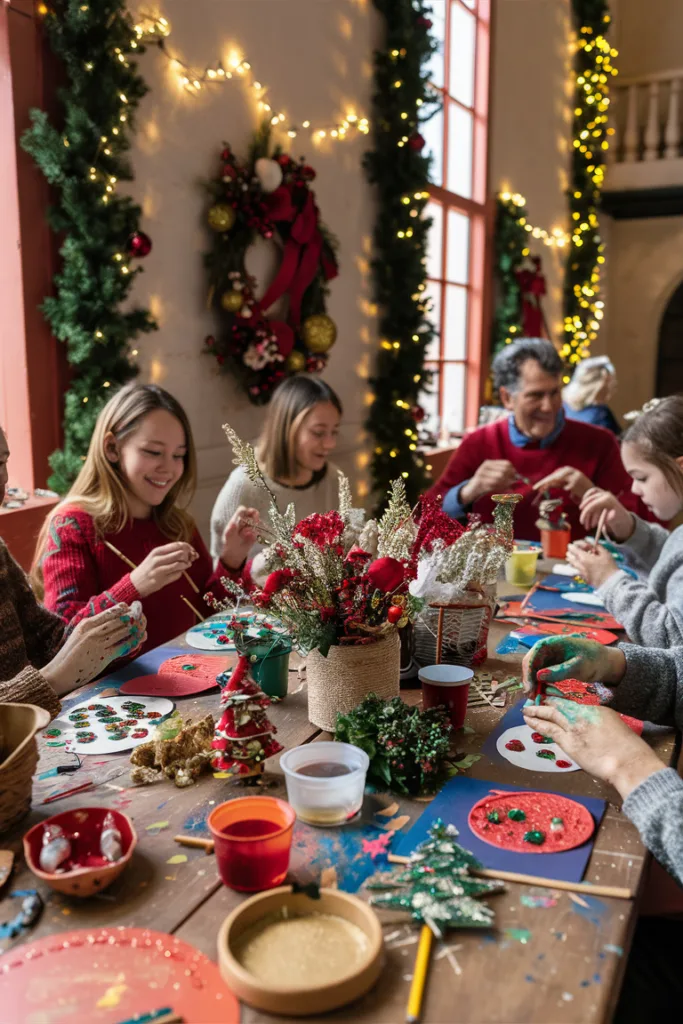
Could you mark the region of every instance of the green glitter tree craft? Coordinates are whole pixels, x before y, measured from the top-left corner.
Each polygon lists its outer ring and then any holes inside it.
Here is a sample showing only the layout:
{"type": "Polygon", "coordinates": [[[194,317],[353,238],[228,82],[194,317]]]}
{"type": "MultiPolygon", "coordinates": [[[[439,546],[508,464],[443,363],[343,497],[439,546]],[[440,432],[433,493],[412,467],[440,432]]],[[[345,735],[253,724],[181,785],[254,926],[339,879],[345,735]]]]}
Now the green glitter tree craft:
{"type": "Polygon", "coordinates": [[[409,911],[415,920],[427,925],[439,937],[445,928],[491,928],[494,923],[494,911],[477,897],[503,892],[506,886],[500,881],[475,878],[469,872],[483,867],[479,861],[455,840],[459,833],[453,824],[447,825],[438,817],[429,830],[430,838],[419,845],[408,863],[381,878],[368,883],[368,888],[374,890],[396,890],[371,897],[371,905],[386,909],[409,911]]]}

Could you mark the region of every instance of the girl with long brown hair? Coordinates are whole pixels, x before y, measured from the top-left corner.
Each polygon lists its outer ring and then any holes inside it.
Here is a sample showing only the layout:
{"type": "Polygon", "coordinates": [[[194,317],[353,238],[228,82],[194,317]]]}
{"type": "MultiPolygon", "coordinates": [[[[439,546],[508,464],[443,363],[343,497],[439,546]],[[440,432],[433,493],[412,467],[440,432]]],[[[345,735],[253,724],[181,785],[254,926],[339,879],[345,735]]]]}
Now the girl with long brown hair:
{"type": "Polygon", "coordinates": [[[649,401],[623,437],[621,449],[622,461],[633,481],[632,490],[658,520],[669,524],[669,529],[647,522],[627,510],[615,496],[606,491],[593,488],[585,494],[581,507],[581,522],[588,529],[596,526],[604,511],[607,535],[623,548],[624,554],[637,578],[619,567],[611,554],[602,547],[595,550],[584,542],[570,545],[567,560],[597,591],[606,608],[623,626],[633,643],[651,647],[683,646],[683,525],[676,525],[683,511],[683,394],[649,401]]]}
{"type": "Polygon", "coordinates": [[[168,641],[197,622],[197,612],[204,616],[211,612],[202,596],[209,591],[224,598],[220,576],[237,576],[253,543],[258,516],[255,510],[237,508],[224,529],[215,569],[188,509],[196,484],[196,457],[190,424],[180,404],[169,393],[154,385],[130,384],[113,396],[99,415],[83,467],[68,494],[47,519],[39,538],[32,574],[35,588],[43,592],[45,605],[68,622],[85,611],[94,614],[120,601],[141,600],[147,619],[148,638],[143,651],[168,641]]]}

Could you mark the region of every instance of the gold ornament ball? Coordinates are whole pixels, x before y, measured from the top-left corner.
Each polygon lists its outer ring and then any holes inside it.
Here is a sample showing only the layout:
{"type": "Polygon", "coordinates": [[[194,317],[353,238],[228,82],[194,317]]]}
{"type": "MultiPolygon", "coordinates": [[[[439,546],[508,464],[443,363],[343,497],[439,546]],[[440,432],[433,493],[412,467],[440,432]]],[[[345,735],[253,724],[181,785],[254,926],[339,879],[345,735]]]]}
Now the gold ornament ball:
{"type": "Polygon", "coordinates": [[[286,364],[289,371],[293,373],[298,373],[304,370],[306,365],[306,358],[304,354],[298,350],[294,350],[288,355],[286,364]]]}
{"type": "Polygon", "coordinates": [[[312,352],[318,354],[327,352],[335,342],[337,335],[337,327],[333,320],[325,314],[318,314],[307,317],[302,326],[302,338],[307,348],[312,352]]]}
{"type": "Polygon", "coordinates": [[[235,290],[231,290],[223,293],[221,297],[221,306],[226,312],[235,313],[241,309],[244,300],[241,292],[235,290]]]}
{"type": "Polygon", "coordinates": [[[233,227],[236,217],[234,209],[230,206],[222,203],[218,203],[211,207],[208,213],[208,222],[210,227],[215,231],[221,233],[227,232],[233,227]]]}

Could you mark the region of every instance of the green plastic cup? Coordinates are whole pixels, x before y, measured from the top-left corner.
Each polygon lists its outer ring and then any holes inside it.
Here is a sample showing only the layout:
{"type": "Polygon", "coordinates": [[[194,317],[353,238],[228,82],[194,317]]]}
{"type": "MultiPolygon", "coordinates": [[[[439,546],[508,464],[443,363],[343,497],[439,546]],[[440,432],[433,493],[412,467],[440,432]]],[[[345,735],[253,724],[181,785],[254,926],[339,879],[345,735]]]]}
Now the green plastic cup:
{"type": "Polygon", "coordinates": [[[282,699],[288,694],[289,658],[291,651],[291,645],[284,648],[280,642],[275,646],[271,643],[265,643],[261,646],[255,647],[250,650],[250,658],[256,655],[256,660],[251,662],[251,672],[253,677],[267,696],[282,699]]]}

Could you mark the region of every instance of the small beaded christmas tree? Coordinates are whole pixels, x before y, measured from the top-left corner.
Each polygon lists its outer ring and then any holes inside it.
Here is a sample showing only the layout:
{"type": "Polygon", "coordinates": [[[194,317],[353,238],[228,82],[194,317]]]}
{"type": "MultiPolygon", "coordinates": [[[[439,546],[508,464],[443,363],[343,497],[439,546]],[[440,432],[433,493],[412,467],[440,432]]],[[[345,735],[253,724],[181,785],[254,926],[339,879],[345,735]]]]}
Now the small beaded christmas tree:
{"type": "MultiPolygon", "coordinates": [[[[280,752],[284,748],[273,737],[277,730],[267,717],[265,709],[272,703],[251,676],[249,670],[250,662],[247,654],[242,654],[222,691],[221,698],[222,715],[216,727],[212,747],[216,752],[213,757],[213,768],[242,776],[261,774],[266,759],[280,752]]],[[[220,685],[226,681],[227,673],[217,679],[220,685]]]]}
{"type": "Polygon", "coordinates": [[[454,825],[445,825],[441,819],[436,819],[429,831],[430,838],[419,845],[408,864],[402,866],[380,880],[368,882],[368,889],[398,890],[372,897],[371,904],[385,909],[409,911],[415,920],[427,925],[438,935],[445,928],[456,927],[490,928],[494,924],[494,912],[488,905],[479,901],[477,897],[503,891],[505,887],[501,881],[479,879],[470,875],[468,871],[482,867],[476,858],[455,841],[458,832],[454,825]]]}

